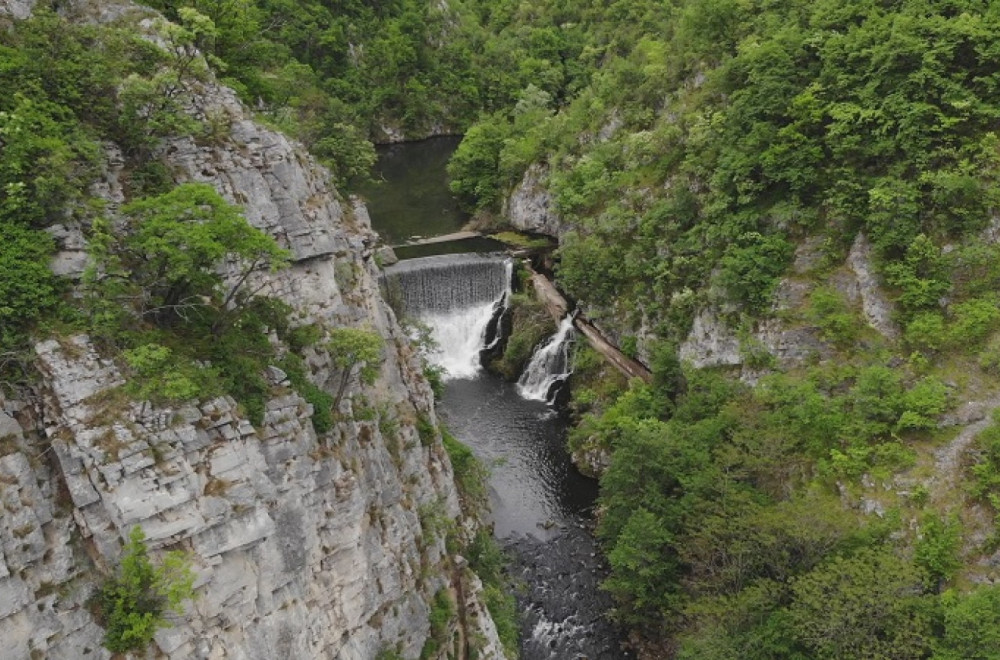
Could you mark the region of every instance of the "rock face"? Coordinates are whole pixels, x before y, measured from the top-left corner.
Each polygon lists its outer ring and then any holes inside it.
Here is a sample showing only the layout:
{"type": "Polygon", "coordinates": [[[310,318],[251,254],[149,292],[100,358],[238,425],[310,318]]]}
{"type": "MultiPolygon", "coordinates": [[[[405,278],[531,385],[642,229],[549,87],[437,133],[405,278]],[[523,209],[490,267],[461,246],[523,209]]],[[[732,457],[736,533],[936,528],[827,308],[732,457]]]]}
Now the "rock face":
{"type": "MultiPolygon", "coordinates": [[[[153,549],[166,546],[190,549],[198,577],[198,597],[185,620],[157,634],[158,648],[170,658],[225,657],[372,658],[383,648],[399,646],[407,658],[418,654],[425,638],[428,612],[425,596],[448,583],[441,570],[421,576],[422,567],[440,567],[444,558],[443,540],[425,534],[418,513],[431,506],[455,516],[457,506],[447,459],[439,446],[423,447],[413,424],[397,424],[391,437],[382,433],[378,419],[365,422],[343,421],[325,438],[317,438],[310,421],[311,406],[293,392],[278,394],[268,402],[263,424],[257,429],[244,419],[231,399],[223,398],[175,409],[158,409],[110,395],[123,380],[114,365],[100,358],[85,337],[76,337],[63,345],[49,340],[36,346],[47,389],[43,407],[48,438],[73,511],[65,521],[99,565],[113,566],[120,553],[120,536],[141,524],[153,549]]],[[[1,619],[4,639],[53,653],[53,642],[24,625],[22,638],[1,619]]],[[[89,620],[79,630],[55,639],[71,648],[99,640],[102,632],[89,620]]],[[[46,549],[40,523],[36,551],[15,556],[30,585],[36,561],[46,549]]],[[[5,457],[13,474],[31,476],[22,453],[5,457]]],[[[21,500],[40,500],[29,478],[19,478],[21,500]]],[[[414,414],[413,402],[402,400],[389,415],[414,414]]],[[[16,603],[23,607],[35,601],[21,597],[16,603]]]]}
{"type": "MultiPolygon", "coordinates": [[[[461,515],[450,462],[438,439],[422,438],[416,423],[435,423],[433,396],[408,343],[379,294],[371,248],[375,242],[363,205],[342,203],[324,171],[296,143],[255,123],[230,90],[205,82],[193,99],[192,112],[229,128],[210,143],[183,137],[165,144],[161,156],[178,182],[203,181],[243,208],[249,222],[273,236],[294,255],[291,268],[261,276],[255,286],[293,306],[300,320],[373,329],[386,338],[381,374],[371,387],[353,383],[341,402],[337,424],[318,437],[310,420],[312,409],[275,368],[268,373],[273,386],[262,424],[253,426],[228,396],[167,409],[127,398],[120,387],[125,380],[115,364],[102,357],[85,335],[36,345],[41,380],[32,406],[0,399],[0,631],[5,658],[111,657],[101,645],[102,632],[85,606],[101,574],[116,567],[123,541],[134,526],[141,524],[154,557],[163,548],[188,550],[197,576],[195,601],[155,638],[157,656],[175,659],[374,658],[385,649],[416,659],[429,635],[429,603],[441,588],[461,595],[466,628],[455,639],[473,640],[481,658],[503,658],[493,622],[481,604],[479,581],[446,552],[443,536],[424,524],[426,518],[461,515]]],[[[125,198],[118,178],[124,164],[114,145],[107,145],[105,175],[96,188],[112,214],[125,198]]],[[[63,252],[56,260],[70,276],[78,271],[82,234],[74,228],[56,228],[63,252]]],[[[322,384],[333,370],[325,353],[306,355],[315,382],[322,384]]],[[[21,3],[6,2],[0,9],[16,16],[21,3]]]]}
{"type": "Polygon", "coordinates": [[[0,16],[6,15],[16,19],[22,19],[28,17],[31,13],[35,4],[35,0],[0,0],[0,16]]]}
{"type": "Polygon", "coordinates": [[[897,339],[901,333],[893,320],[894,307],[884,294],[879,278],[875,274],[872,259],[873,248],[864,235],[859,233],[851,247],[847,261],[856,278],[856,290],[862,304],[863,313],[868,324],[888,339],[897,339]]]}
{"type": "Polygon", "coordinates": [[[528,168],[521,182],[504,202],[503,215],[510,224],[519,230],[538,233],[558,237],[566,229],[555,211],[551,194],[544,185],[545,173],[541,166],[534,164],[528,168]]]}

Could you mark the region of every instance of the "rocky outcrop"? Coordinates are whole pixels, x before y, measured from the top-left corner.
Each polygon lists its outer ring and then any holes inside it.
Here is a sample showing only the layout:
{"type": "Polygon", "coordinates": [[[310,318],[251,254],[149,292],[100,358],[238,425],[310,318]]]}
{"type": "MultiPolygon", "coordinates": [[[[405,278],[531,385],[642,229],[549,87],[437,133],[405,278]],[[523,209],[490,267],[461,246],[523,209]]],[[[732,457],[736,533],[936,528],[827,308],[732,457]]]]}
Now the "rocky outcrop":
{"type": "Polygon", "coordinates": [[[14,19],[23,19],[30,16],[35,4],[35,0],[0,0],[0,17],[4,16],[8,16],[14,19]]]}
{"type": "MultiPolygon", "coordinates": [[[[443,540],[423,532],[420,511],[438,506],[444,515],[457,516],[458,508],[447,460],[439,445],[423,446],[411,422],[414,405],[400,402],[371,421],[357,422],[348,417],[321,439],[310,424],[311,405],[277,383],[262,425],[256,428],[243,418],[232,399],[223,398],[166,410],[121,398],[122,375],[81,336],[61,343],[49,340],[38,345],[39,365],[45,381],[44,422],[56,469],[67,489],[71,516],[65,522],[98,566],[114,566],[120,553],[120,540],[133,526],[142,525],[151,546],[189,549],[197,574],[197,596],[186,617],[156,635],[158,648],[169,658],[221,657],[372,658],[383,648],[401,648],[405,658],[418,655],[427,633],[428,596],[445,584],[443,540]]],[[[30,625],[12,629],[0,618],[4,639],[47,652],[54,644],[91,645],[102,633],[91,620],[50,640],[30,625]]],[[[33,576],[35,562],[46,549],[41,532],[35,555],[19,556],[18,570],[33,576]]],[[[33,599],[20,599],[21,615],[30,619],[33,599]]],[[[17,454],[11,468],[25,474],[23,455],[17,454]]],[[[43,500],[29,489],[29,500],[43,500]]]]}
{"type": "Polygon", "coordinates": [[[864,316],[868,324],[889,340],[893,340],[899,338],[900,332],[893,319],[895,308],[885,295],[880,278],[875,274],[873,262],[873,248],[865,236],[859,232],[848,255],[847,263],[854,275],[856,283],[849,295],[856,293],[861,303],[864,316]]]}
{"type": "Polygon", "coordinates": [[[556,212],[551,194],[545,186],[546,172],[540,165],[534,164],[529,167],[520,183],[505,201],[502,215],[514,228],[524,231],[545,234],[558,238],[566,229],[556,212]]]}
{"type": "Polygon", "coordinates": [[[702,368],[716,366],[734,366],[742,363],[739,338],[723,321],[717,311],[707,308],[699,312],[695,318],[690,333],[679,348],[679,357],[696,368],[702,368]]]}
{"type": "MultiPolygon", "coordinates": [[[[295,309],[297,321],[374,329],[386,339],[380,375],[371,387],[354,382],[343,398],[332,430],[318,437],[311,422],[312,407],[288,385],[279,369],[270,370],[272,389],[262,424],[254,426],[228,396],[167,408],[128,398],[121,371],[83,335],[39,342],[37,399],[32,406],[0,401],[0,633],[6,658],[110,657],[85,602],[102,575],[117,565],[123,541],[134,526],[142,526],[154,555],[164,548],[188,551],[197,574],[196,599],[155,638],[158,658],[317,658],[367,659],[392,649],[405,658],[417,658],[429,633],[430,601],[441,588],[462,594],[467,613],[462,638],[475,641],[481,658],[502,658],[495,627],[481,603],[479,584],[445,548],[444,538],[424,523],[428,518],[461,515],[450,463],[439,441],[417,432],[417,423],[435,425],[433,396],[410,347],[378,290],[372,248],[376,242],[363,205],[341,201],[327,175],[298,144],[257,124],[231,91],[208,81],[193,89],[190,111],[220,129],[211,135],[167,141],[159,155],[177,182],[204,181],[242,208],[250,223],[274,236],[293,256],[290,268],[260,275],[253,288],[281,299],[295,309]]],[[[122,157],[114,145],[107,145],[104,175],[94,188],[112,215],[125,200],[122,157]]],[[[64,275],[80,275],[87,245],[78,226],[52,229],[61,250],[54,263],[64,275]]],[[[315,383],[326,382],[335,369],[322,351],[305,355],[315,383]]]]}

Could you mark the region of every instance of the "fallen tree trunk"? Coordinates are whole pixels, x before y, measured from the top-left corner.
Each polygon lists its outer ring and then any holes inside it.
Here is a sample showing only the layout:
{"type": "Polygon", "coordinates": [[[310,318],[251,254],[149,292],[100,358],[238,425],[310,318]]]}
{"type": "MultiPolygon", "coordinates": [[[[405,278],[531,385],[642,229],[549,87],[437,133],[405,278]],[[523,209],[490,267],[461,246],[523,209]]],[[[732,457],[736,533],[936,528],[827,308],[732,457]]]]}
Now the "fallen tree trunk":
{"type": "MultiPolygon", "coordinates": [[[[594,349],[623,374],[629,378],[639,378],[648,383],[652,378],[651,372],[639,362],[627,356],[605,338],[596,327],[578,313],[574,319],[574,326],[588,341],[594,349]]],[[[532,283],[538,298],[557,322],[561,321],[569,311],[569,304],[551,281],[543,275],[534,271],[529,265],[532,283]]]]}

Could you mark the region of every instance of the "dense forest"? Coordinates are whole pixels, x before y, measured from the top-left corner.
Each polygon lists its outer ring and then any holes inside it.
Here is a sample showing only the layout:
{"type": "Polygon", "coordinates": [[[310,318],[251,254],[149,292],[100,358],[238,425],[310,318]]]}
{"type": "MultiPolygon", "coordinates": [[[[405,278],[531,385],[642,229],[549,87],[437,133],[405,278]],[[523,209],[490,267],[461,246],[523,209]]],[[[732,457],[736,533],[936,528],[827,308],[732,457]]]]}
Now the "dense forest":
{"type": "MultiPolygon", "coordinates": [[[[621,383],[580,351],[571,445],[610,451],[613,460],[601,479],[600,535],[613,571],[605,586],[619,602],[615,614],[653,658],[1000,659],[1000,588],[993,586],[1000,540],[1000,416],[988,417],[954,465],[943,466],[939,453],[956,439],[955,410],[969,401],[988,412],[1000,403],[1000,244],[996,241],[1000,156],[1000,5],[984,0],[705,0],[364,2],[228,0],[149,3],[175,21],[160,49],[120,28],[74,25],[45,10],[0,32],[0,216],[0,363],[8,374],[24,363],[28,336],[68,327],[84,329],[126,354],[138,377],[169,371],[172,397],[230,390],[253,412],[261,396],[260,370],[273,355],[266,341],[245,351],[249,327],[277,327],[293,349],[317,338],[286,329],[274,305],[249,300],[233,309],[211,266],[226,254],[248,257],[260,267],[279,267],[288,256],[235,220],[233,209],[199,186],[170,187],[156,155],[160,138],[181,133],[211,141],[216,124],[194,124],[180,111],[186,82],[215,74],[267,121],[307,144],[345,187],[366,176],[375,156],[371,142],[457,131],[466,135],[449,168],[454,192],[471,211],[496,222],[506,198],[529,169],[540,176],[564,228],[557,253],[556,283],[654,370],[653,383],[621,383]],[[42,263],[55,247],[45,228],[71,208],[91,229],[96,270],[77,299],[42,263]],[[151,229],[122,236],[107,229],[86,190],[96,177],[102,139],[121,144],[130,170],[127,220],[151,229]],[[837,282],[859,234],[868,242],[899,333],[878,333],[837,282]],[[679,348],[701,312],[710,309],[739,340],[742,366],[696,369],[679,359],[679,348]],[[795,363],[779,363],[754,334],[770,320],[809,331],[819,348],[795,363]],[[204,213],[198,259],[151,262],[142,257],[177,235],[167,216],[204,213]],[[178,302],[197,295],[213,301],[194,316],[179,313],[178,302]],[[126,288],[114,272],[140,273],[126,288]],[[197,363],[207,354],[217,367],[207,374],[197,363]],[[800,295],[778,299],[789,281],[800,295]]],[[[292,350],[283,365],[294,378],[302,371],[292,350]]]]}
{"type": "MultiPolygon", "coordinates": [[[[468,132],[451,165],[455,193],[483,214],[495,213],[530,165],[540,171],[563,226],[557,271],[559,285],[622,336],[622,347],[644,350],[656,375],[652,386],[634,383],[620,396],[599,379],[574,393],[581,421],[570,442],[578,449],[609,448],[614,457],[602,480],[601,534],[614,572],[605,586],[619,599],[618,617],[681,658],[1000,658],[994,576],[997,446],[998,420],[977,435],[953,472],[944,470],[936,452],[957,436],[942,418],[961,401],[982,401],[995,408],[998,379],[1000,251],[989,230],[996,225],[998,111],[996,97],[1000,10],[986,2],[723,2],[615,3],[593,20],[577,15],[589,51],[600,51],[586,85],[564,97],[532,84],[513,107],[485,114],[468,132]],[[901,334],[882,336],[867,325],[861,312],[835,284],[859,232],[869,241],[901,334]],[[676,356],[699,311],[712,309],[740,340],[741,361],[753,374],[738,380],[740,369],[693,370],[676,356]],[[821,348],[794,364],[780,364],[753,333],[768,319],[810,331],[821,348]],[[801,293],[777,301],[783,282],[801,293]]],[[[554,5],[523,20],[565,20],[554,5]]]]}

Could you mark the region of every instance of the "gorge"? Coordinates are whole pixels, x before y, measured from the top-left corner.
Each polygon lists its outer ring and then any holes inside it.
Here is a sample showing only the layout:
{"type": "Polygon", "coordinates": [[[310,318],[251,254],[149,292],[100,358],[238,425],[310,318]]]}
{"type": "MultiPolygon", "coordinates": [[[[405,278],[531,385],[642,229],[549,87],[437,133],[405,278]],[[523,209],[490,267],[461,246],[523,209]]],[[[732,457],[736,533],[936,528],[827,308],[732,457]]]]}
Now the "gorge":
{"type": "MultiPolygon", "coordinates": [[[[490,471],[490,518],[494,532],[512,558],[511,573],[521,612],[521,658],[532,660],[584,657],[596,660],[612,660],[631,657],[621,649],[622,634],[606,619],[611,600],[597,589],[604,570],[590,531],[597,483],[581,475],[570,460],[565,448],[566,430],[565,414],[546,404],[569,375],[569,335],[574,331],[568,315],[554,334],[536,347],[519,383],[508,383],[483,368],[483,352],[504,339],[495,322],[510,300],[513,269],[512,258],[494,253],[465,253],[407,259],[384,269],[383,289],[399,315],[427,326],[432,342],[426,357],[431,364],[444,370],[445,387],[438,407],[448,429],[474,452],[490,471]]],[[[444,169],[423,165],[382,185],[371,194],[383,196],[405,195],[408,189],[445,189],[444,169]]],[[[409,202],[405,218],[392,217],[393,226],[407,234],[426,231],[423,219],[430,209],[409,202]]],[[[410,144],[393,145],[392,159],[404,159],[410,144]]],[[[414,158],[419,161],[427,145],[414,144],[414,158]]],[[[376,197],[373,209],[394,207],[376,197]]],[[[380,215],[373,211],[373,228],[380,229],[380,215]]]]}
{"type": "Polygon", "coordinates": [[[146,0],[0,0],[0,635],[3,657],[408,660],[629,656],[650,660],[999,660],[1000,644],[1000,5],[982,0],[579,0],[146,0]],[[444,178],[390,193],[393,171],[422,174],[447,168],[444,178]],[[491,238],[425,242],[465,228],[519,245],[514,260],[491,238]],[[501,544],[513,558],[504,575],[501,544]]]}

